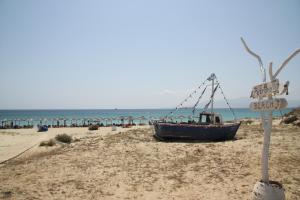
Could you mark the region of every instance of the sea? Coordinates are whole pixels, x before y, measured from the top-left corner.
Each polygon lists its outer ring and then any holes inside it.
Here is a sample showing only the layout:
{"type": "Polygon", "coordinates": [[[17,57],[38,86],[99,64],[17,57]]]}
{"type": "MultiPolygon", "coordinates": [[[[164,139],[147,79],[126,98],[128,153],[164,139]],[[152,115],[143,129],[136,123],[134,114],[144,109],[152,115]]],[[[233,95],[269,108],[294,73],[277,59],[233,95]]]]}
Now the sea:
{"type": "MultiPolygon", "coordinates": [[[[192,116],[196,116],[203,110],[196,110],[194,114],[190,108],[180,109],[176,110],[168,109],[95,109],[53,110],[0,110],[0,120],[2,123],[9,122],[13,121],[19,125],[25,125],[29,123],[35,125],[42,123],[50,125],[53,121],[66,119],[66,124],[69,125],[74,122],[74,120],[80,121],[87,120],[93,121],[94,120],[99,120],[103,122],[110,120],[111,123],[116,123],[120,122],[120,118],[127,117],[132,117],[135,123],[146,123],[151,120],[156,120],[167,116],[172,118],[175,121],[186,121],[192,117],[192,116]],[[174,112],[171,114],[172,110],[174,112]]],[[[215,108],[213,111],[222,115],[224,121],[233,120],[235,119],[234,115],[236,115],[236,119],[249,118],[259,118],[261,113],[252,111],[247,108],[237,108],[233,109],[235,114],[232,113],[229,109],[221,108],[215,108]]],[[[292,108],[286,108],[278,111],[273,111],[273,116],[277,117],[281,117],[292,110],[292,108]]]]}

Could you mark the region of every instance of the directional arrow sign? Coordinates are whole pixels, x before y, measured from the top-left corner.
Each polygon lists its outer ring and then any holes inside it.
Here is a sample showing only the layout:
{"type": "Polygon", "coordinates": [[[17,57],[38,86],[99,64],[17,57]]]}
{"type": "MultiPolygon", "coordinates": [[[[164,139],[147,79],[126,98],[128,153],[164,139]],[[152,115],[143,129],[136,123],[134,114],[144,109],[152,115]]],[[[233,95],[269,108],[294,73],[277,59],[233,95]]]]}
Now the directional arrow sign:
{"type": "Polygon", "coordinates": [[[279,81],[280,80],[276,79],[274,81],[266,83],[261,84],[254,87],[253,87],[250,98],[259,98],[268,97],[270,95],[275,95],[279,93],[279,81]]]}
{"type": "Polygon", "coordinates": [[[282,98],[274,98],[276,99],[264,100],[256,102],[252,102],[250,105],[250,109],[254,111],[267,111],[278,110],[287,107],[288,103],[287,103],[286,99],[282,98]]]}

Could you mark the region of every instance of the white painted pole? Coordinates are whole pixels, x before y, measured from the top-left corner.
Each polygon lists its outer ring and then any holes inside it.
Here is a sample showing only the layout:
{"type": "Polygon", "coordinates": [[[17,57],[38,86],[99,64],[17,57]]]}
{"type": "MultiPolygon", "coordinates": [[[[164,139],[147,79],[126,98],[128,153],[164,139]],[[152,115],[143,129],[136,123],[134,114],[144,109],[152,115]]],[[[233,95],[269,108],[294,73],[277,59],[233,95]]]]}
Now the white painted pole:
{"type": "Polygon", "coordinates": [[[266,117],[266,121],[264,124],[264,138],[262,156],[262,181],[266,183],[269,183],[268,165],[269,155],[269,150],[271,133],[272,123],[272,111],[270,111],[265,113],[264,117],[266,117]]]}
{"type": "MultiPolygon", "coordinates": [[[[257,182],[254,187],[253,194],[253,200],[284,200],[285,198],[284,190],[281,184],[274,182],[269,181],[268,167],[269,155],[269,150],[271,134],[272,124],[272,111],[262,111],[261,114],[262,123],[264,131],[264,138],[261,163],[262,181],[257,182]]],[[[274,81],[277,76],[293,57],[300,53],[300,49],[295,50],[282,64],[273,76],[272,61],[269,66],[269,70],[270,82],[274,81]]],[[[249,49],[245,41],[241,37],[241,40],[247,52],[253,56],[258,59],[261,71],[263,75],[263,82],[266,82],[266,75],[264,66],[260,57],[249,49]]],[[[272,93],[270,93],[267,99],[273,101],[272,93]]],[[[263,100],[262,96],[259,101],[263,100]]]]}
{"type": "MultiPolygon", "coordinates": [[[[272,124],[272,111],[270,111],[263,114],[262,113],[262,118],[268,117],[267,118],[262,120],[267,120],[265,121],[267,122],[263,121],[264,133],[264,139],[262,157],[262,182],[269,183],[268,165],[269,157],[269,150],[271,134],[272,124]]],[[[269,66],[269,71],[270,81],[273,81],[281,71],[293,57],[299,53],[300,53],[300,49],[298,49],[292,53],[283,63],[279,68],[273,76],[272,63],[272,61],[269,66]]],[[[273,99],[272,96],[269,96],[268,99],[271,100],[273,99]]],[[[243,41],[244,45],[246,44],[243,41]]]]}

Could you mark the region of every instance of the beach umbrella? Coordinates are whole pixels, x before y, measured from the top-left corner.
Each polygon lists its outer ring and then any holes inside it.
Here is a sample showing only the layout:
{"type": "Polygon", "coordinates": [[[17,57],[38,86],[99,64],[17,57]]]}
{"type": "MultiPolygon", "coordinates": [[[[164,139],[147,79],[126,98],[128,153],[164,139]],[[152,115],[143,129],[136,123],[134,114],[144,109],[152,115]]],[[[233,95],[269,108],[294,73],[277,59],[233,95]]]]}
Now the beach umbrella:
{"type": "Polygon", "coordinates": [[[41,121],[44,122],[41,124],[47,125],[47,118],[45,118],[41,121]]]}
{"type": "Polygon", "coordinates": [[[181,120],[181,123],[185,117],[186,116],[181,115],[177,117],[181,120]]]}
{"type": "Polygon", "coordinates": [[[193,121],[194,120],[194,116],[190,115],[189,114],[188,119],[189,121],[193,121]]]}
{"type": "Polygon", "coordinates": [[[66,124],[67,120],[65,117],[63,120],[64,127],[66,127],[66,126],[67,122],[66,124]]]}
{"type": "Polygon", "coordinates": [[[24,119],[20,119],[19,123],[21,127],[21,125],[22,125],[24,121],[27,121],[24,119]]]}
{"type": "Polygon", "coordinates": [[[73,125],[74,123],[77,127],[78,125],[78,123],[79,119],[77,118],[73,118],[73,125]]]}
{"type": "Polygon", "coordinates": [[[75,118],[75,122],[76,126],[80,126],[81,119],[77,118],[75,118]]]}
{"type": "Polygon", "coordinates": [[[81,121],[82,123],[81,119],[77,118],[75,120],[76,126],[80,126],[81,121]]]}
{"type": "Polygon", "coordinates": [[[61,121],[62,123],[64,119],[62,118],[58,118],[58,124],[59,128],[61,126],[60,123],[61,125],[61,121]]]}
{"type": "Polygon", "coordinates": [[[119,123],[120,125],[120,117],[115,117],[115,119],[118,125],[119,123]]]}
{"type": "Polygon", "coordinates": [[[167,119],[169,119],[172,123],[174,118],[175,117],[167,117],[167,119]]]}
{"type": "Polygon", "coordinates": [[[10,120],[7,120],[8,125],[11,127],[13,126],[13,120],[9,119],[10,120]]]}
{"type": "Polygon", "coordinates": [[[3,128],[3,124],[7,122],[7,119],[3,119],[2,122],[2,126],[3,128]]]}
{"type": "Polygon", "coordinates": [[[93,120],[89,118],[87,119],[88,125],[90,125],[93,120]]]}
{"type": "Polygon", "coordinates": [[[118,119],[116,117],[112,117],[111,120],[114,121],[118,119]]]}
{"type": "Polygon", "coordinates": [[[124,122],[125,118],[126,117],[122,116],[118,118],[120,119],[122,125],[124,125],[124,122]]]}
{"type": "Polygon", "coordinates": [[[147,119],[143,116],[142,116],[138,118],[140,121],[140,125],[142,122],[143,121],[147,119]]]}
{"type": "Polygon", "coordinates": [[[109,118],[104,118],[105,124],[106,127],[108,125],[108,121],[112,120],[109,118]]]}
{"type": "Polygon", "coordinates": [[[98,124],[99,125],[100,125],[101,119],[99,118],[95,118],[94,122],[98,124]]]}
{"type": "Polygon", "coordinates": [[[130,116],[126,119],[128,119],[128,124],[133,124],[133,119],[135,119],[131,116],[130,116]]]}
{"type": "Polygon", "coordinates": [[[103,121],[105,121],[105,126],[107,126],[107,123],[108,119],[107,118],[103,118],[103,121]]]}
{"type": "Polygon", "coordinates": [[[20,120],[18,119],[14,119],[14,125],[17,125],[17,122],[20,120]]]}
{"type": "Polygon", "coordinates": [[[78,124],[78,119],[77,118],[73,118],[73,122],[74,120],[73,125],[74,123],[77,128],[78,124]]]}
{"type": "Polygon", "coordinates": [[[54,123],[56,120],[57,119],[53,118],[52,117],[51,122],[52,127],[54,127],[54,123]]]}
{"type": "Polygon", "coordinates": [[[32,119],[27,119],[27,123],[29,127],[30,123],[30,121],[31,123],[33,119],[31,118],[32,119]]]}
{"type": "Polygon", "coordinates": [[[109,118],[109,120],[112,126],[113,122],[113,118],[109,118]]]}
{"type": "Polygon", "coordinates": [[[21,120],[20,118],[20,125],[25,124],[24,122],[26,122],[26,119],[22,118],[21,120]]]}

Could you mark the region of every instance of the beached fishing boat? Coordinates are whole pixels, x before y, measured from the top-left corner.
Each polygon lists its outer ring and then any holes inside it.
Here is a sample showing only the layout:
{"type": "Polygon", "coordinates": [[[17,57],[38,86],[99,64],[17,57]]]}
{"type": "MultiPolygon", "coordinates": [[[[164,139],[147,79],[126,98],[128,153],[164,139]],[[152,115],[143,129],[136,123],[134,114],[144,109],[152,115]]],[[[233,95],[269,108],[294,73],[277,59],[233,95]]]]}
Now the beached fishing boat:
{"type": "MultiPolygon", "coordinates": [[[[241,123],[237,121],[234,112],[228,102],[219,83],[216,78],[215,74],[211,74],[209,78],[202,83],[203,84],[197,88],[199,89],[204,86],[207,81],[211,81],[212,91],[209,103],[205,105],[204,111],[201,112],[196,119],[190,120],[187,122],[183,122],[179,123],[166,121],[170,117],[166,116],[163,120],[153,122],[155,131],[154,137],[160,140],[174,139],[187,140],[219,141],[224,140],[230,140],[234,138],[238,129],[241,123]],[[222,116],[219,114],[214,112],[214,94],[219,87],[229,108],[232,112],[236,121],[230,123],[223,122],[222,116]],[[207,111],[209,104],[211,108],[210,112],[207,111]],[[216,87],[214,86],[216,81],[216,87]]],[[[198,92],[196,90],[191,94],[182,102],[175,108],[175,111],[179,109],[186,101],[198,92]]],[[[208,85],[207,84],[205,88],[202,92],[196,103],[193,108],[193,113],[194,113],[199,102],[206,90],[208,85]]],[[[173,114],[174,110],[169,113],[173,114]]]]}

